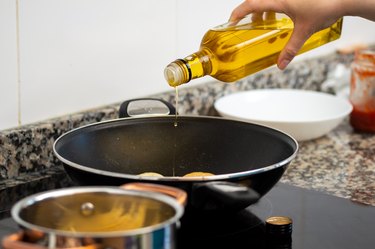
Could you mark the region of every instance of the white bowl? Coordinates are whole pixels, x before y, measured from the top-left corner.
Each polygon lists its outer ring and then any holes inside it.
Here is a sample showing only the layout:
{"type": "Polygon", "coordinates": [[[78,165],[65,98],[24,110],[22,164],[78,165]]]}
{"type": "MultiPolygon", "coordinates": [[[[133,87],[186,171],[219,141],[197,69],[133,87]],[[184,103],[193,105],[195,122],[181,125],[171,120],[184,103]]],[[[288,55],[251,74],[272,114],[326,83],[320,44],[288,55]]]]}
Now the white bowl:
{"type": "Polygon", "coordinates": [[[339,125],[342,121],[352,110],[352,106],[347,99],[329,94],[313,91],[290,89],[261,89],[231,94],[218,99],[215,103],[215,107],[219,114],[224,117],[255,123],[271,127],[283,131],[287,133],[299,141],[314,139],[324,135],[339,125]]]}

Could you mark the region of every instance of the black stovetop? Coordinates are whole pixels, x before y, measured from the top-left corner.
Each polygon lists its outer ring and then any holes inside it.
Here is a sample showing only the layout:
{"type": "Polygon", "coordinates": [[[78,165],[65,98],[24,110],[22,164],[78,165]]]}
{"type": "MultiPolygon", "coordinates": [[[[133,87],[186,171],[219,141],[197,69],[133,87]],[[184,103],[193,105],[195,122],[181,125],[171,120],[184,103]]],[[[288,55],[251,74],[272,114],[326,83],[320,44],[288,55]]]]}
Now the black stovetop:
{"type": "Polygon", "coordinates": [[[202,217],[188,223],[193,225],[185,227],[185,231],[180,237],[181,248],[229,248],[233,249],[252,248],[260,249],[264,248],[323,249],[371,249],[375,248],[375,207],[359,204],[346,199],[336,197],[319,192],[280,183],[256,204],[236,214],[217,216],[202,215],[202,217]],[[267,235],[264,221],[270,216],[287,216],[293,219],[293,231],[290,239],[277,240],[267,235]]]}
{"type": "MultiPolygon", "coordinates": [[[[217,214],[185,215],[181,221],[181,226],[178,236],[178,249],[191,248],[197,249],[226,248],[231,249],[254,248],[258,249],[269,248],[318,249],[351,249],[355,248],[364,249],[375,249],[375,207],[354,203],[349,200],[314,191],[279,183],[265,196],[256,204],[238,213],[226,214],[217,214]],[[293,219],[293,230],[291,239],[275,240],[270,238],[265,231],[264,220],[270,216],[287,216],[293,219]]],[[[0,220],[0,238],[7,234],[12,233],[19,230],[11,218],[0,220]]]]}

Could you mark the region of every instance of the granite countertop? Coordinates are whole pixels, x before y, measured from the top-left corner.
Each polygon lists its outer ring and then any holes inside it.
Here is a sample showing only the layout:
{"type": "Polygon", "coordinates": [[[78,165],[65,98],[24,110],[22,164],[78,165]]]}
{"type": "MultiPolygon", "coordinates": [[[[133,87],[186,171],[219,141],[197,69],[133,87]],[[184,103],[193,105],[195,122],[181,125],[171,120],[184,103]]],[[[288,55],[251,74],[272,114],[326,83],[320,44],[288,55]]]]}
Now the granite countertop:
{"type": "MultiPolygon", "coordinates": [[[[57,160],[52,151],[52,145],[56,138],[70,129],[90,123],[117,118],[119,103],[65,116],[0,132],[0,218],[7,216],[12,205],[21,198],[30,194],[50,189],[65,187],[74,185],[66,175],[61,163],[57,160]]],[[[375,134],[358,133],[353,130],[346,119],[335,129],[325,136],[314,140],[299,143],[300,148],[297,157],[292,162],[280,182],[305,188],[312,189],[365,204],[375,206],[375,134]]],[[[292,88],[331,92],[331,88],[322,88],[322,83],[327,79],[327,75],[339,65],[348,67],[353,58],[352,55],[331,54],[327,56],[295,63],[286,70],[282,72],[275,68],[268,69],[253,75],[233,84],[226,84],[219,82],[212,82],[192,87],[184,87],[179,90],[179,105],[178,112],[183,115],[217,115],[212,104],[221,96],[238,91],[263,88],[292,88]]],[[[174,91],[150,96],[164,99],[174,104],[174,91]]]]}

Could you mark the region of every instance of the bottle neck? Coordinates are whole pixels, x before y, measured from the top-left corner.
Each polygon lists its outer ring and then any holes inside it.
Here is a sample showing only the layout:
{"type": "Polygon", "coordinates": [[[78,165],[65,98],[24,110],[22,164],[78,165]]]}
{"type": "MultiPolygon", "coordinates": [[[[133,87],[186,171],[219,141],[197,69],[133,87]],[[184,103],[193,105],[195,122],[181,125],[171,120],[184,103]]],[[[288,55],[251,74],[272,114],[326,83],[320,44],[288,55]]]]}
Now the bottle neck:
{"type": "Polygon", "coordinates": [[[202,50],[188,56],[183,59],[179,59],[169,64],[166,68],[164,72],[165,77],[168,82],[170,86],[175,87],[182,84],[186,83],[193,79],[202,77],[210,74],[212,69],[210,57],[210,52],[202,50]]]}

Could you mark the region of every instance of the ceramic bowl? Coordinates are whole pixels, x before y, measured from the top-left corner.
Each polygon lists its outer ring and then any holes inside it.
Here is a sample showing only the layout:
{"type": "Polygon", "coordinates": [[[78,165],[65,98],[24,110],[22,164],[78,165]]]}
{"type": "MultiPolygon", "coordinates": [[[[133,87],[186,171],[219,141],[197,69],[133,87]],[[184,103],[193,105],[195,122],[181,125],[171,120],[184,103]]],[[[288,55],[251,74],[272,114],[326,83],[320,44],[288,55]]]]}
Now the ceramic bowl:
{"type": "Polygon", "coordinates": [[[240,92],[224,96],[215,102],[215,107],[219,114],[224,117],[254,123],[271,127],[283,131],[287,133],[299,141],[311,140],[323,136],[338,126],[343,120],[352,110],[352,106],[348,100],[342,97],[337,96],[321,92],[304,90],[290,89],[262,89],[240,92]]]}

